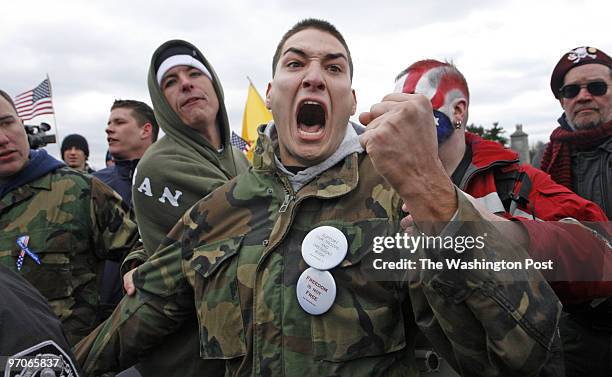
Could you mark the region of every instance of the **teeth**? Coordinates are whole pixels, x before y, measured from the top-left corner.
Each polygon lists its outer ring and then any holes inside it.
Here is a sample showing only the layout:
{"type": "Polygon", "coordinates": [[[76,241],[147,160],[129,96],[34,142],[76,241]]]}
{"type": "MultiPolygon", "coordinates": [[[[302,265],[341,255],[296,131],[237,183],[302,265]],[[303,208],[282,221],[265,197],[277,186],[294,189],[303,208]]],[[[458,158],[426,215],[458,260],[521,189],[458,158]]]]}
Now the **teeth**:
{"type": "Polygon", "coordinates": [[[315,101],[304,101],[303,104],[313,105],[317,105],[321,106],[323,105],[319,102],[315,101]]]}

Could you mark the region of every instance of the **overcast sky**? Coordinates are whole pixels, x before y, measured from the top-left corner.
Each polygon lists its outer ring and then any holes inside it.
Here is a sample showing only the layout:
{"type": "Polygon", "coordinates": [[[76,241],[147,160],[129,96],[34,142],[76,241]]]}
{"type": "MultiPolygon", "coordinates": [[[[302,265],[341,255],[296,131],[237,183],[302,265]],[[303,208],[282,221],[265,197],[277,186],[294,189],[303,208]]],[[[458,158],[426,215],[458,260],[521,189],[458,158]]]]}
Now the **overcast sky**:
{"type": "Polygon", "coordinates": [[[59,141],[46,149],[58,157],[61,138],[70,133],[80,133],[89,140],[91,165],[102,168],[107,145],[104,130],[113,99],[139,99],[151,104],[145,82],[151,54],[164,41],[178,37],[197,45],[215,68],[223,85],[232,128],[240,134],[249,76],[262,96],[271,77],[271,57],[282,34],[300,19],[311,17],[326,19],[336,25],[347,41],[353,57],[355,69],[353,84],[358,97],[358,113],[367,109],[393,89],[396,74],[413,62],[427,58],[453,61],[466,77],[471,91],[470,122],[488,127],[497,120],[511,135],[517,123],[522,123],[532,142],[547,140],[562,110],[548,89],[551,70],[563,53],[576,46],[591,45],[612,54],[611,26],[612,0],[539,1],[460,1],[364,1],[224,1],[184,0],[177,2],[132,1],[3,1],[0,17],[0,49],[3,58],[0,76],[0,87],[14,96],[37,85],[48,73],[51,78],[59,141]]]}

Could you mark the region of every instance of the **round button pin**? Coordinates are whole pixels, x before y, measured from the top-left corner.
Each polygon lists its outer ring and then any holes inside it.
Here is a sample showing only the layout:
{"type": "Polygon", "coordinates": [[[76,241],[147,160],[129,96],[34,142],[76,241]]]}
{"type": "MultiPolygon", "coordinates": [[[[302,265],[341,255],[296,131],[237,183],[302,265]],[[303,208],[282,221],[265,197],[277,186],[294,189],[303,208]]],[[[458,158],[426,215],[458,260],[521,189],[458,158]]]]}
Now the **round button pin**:
{"type": "Polygon", "coordinates": [[[297,281],[296,292],[298,301],[303,310],[312,315],[320,315],[328,311],[334,303],[336,295],[336,284],[334,279],[330,272],[326,271],[321,271],[311,267],[303,272],[297,281]]]}
{"type": "Polygon", "coordinates": [[[308,265],[320,270],[328,270],[333,268],[340,264],[347,254],[348,244],[347,240],[344,234],[336,228],[329,226],[320,226],[310,231],[303,240],[301,249],[303,258],[308,265]]]}

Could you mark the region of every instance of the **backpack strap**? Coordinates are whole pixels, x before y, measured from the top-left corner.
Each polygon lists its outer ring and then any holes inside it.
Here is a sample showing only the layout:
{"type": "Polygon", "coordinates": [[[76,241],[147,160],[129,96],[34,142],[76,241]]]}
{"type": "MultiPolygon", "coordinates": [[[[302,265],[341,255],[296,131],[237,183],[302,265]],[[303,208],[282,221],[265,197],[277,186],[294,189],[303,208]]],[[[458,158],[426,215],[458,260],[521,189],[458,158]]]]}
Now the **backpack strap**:
{"type": "MultiPolygon", "coordinates": [[[[496,169],[494,172],[497,191],[505,210],[512,215],[516,214],[519,205],[525,208],[529,208],[529,196],[532,187],[532,183],[526,172],[515,169],[505,172],[500,169],[496,169]]],[[[535,220],[535,216],[532,211],[531,215],[535,220]]]]}

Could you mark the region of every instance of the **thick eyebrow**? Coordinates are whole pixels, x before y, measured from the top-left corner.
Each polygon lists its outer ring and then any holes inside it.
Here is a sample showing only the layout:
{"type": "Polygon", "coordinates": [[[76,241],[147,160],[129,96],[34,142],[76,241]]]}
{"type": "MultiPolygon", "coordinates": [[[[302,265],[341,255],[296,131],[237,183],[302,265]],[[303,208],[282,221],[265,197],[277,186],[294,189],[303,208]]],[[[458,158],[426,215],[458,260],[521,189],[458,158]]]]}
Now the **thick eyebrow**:
{"type": "Polygon", "coordinates": [[[325,55],[325,60],[332,60],[340,58],[342,58],[347,61],[348,61],[347,57],[342,53],[330,53],[325,55]]]}
{"type": "MultiPolygon", "coordinates": [[[[342,58],[347,61],[349,61],[344,53],[329,53],[324,56],[324,60],[332,60],[340,58],[342,58]]],[[[307,58],[308,54],[302,50],[292,47],[290,47],[282,54],[285,55],[292,52],[302,57],[303,58],[307,58]]]]}
{"type": "Polygon", "coordinates": [[[288,49],[284,51],[283,56],[291,52],[296,54],[304,58],[308,55],[303,51],[299,49],[293,47],[289,47],[288,49]]]}

